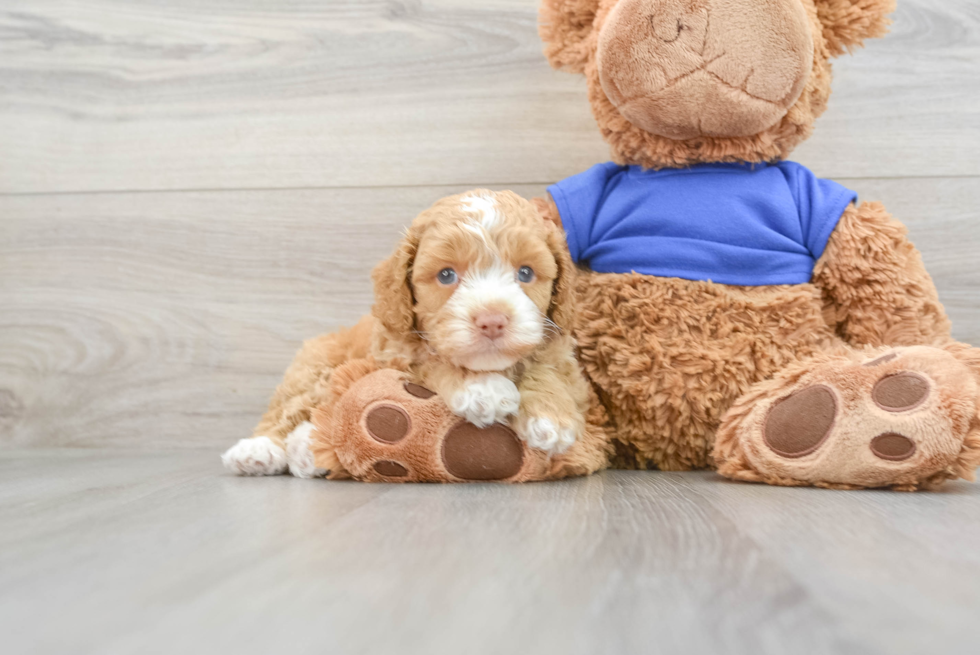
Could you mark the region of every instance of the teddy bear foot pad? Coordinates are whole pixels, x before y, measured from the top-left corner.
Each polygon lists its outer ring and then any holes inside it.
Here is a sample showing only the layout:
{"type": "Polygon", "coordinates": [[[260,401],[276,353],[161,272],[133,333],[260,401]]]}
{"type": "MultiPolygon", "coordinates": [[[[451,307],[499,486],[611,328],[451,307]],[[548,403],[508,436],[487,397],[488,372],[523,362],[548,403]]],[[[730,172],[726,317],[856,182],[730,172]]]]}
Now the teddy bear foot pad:
{"type": "Polygon", "coordinates": [[[830,359],[809,371],[772,382],[781,385],[744,413],[733,407],[731,424],[723,427],[718,441],[723,442],[728,434],[734,436],[734,451],[723,455],[719,470],[730,477],[781,484],[808,484],[843,488],[888,487],[915,489],[953,477],[968,434],[976,427],[978,385],[972,372],[949,353],[936,348],[916,347],[889,351],[861,361],[854,358],[830,359]]]}
{"type": "Polygon", "coordinates": [[[345,470],[344,476],[370,482],[448,482],[493,481],[519,482],[559,478],[561,459],[528,447],[510,427],[498,423],[481,429],[453,414],[439,396],[424,387],[407,380],[405,374],[393,369],[381,369],[355,381],[329,412],[320,414],[314,421],[320,434],[319,440],[330,442],[330,448],[345,470]]]}
{"type": "MultiPolygon", "coordinates": [[[[455,426],[451,427],[442,439],[441,455],[442,465],[450,475],[461,480],[476,481],[507,480],[519,473],[524,463],[524,447],[511,428],[496,424],[483,429],[461,420],[455,426]]],[[[364,415],[364,431],[372,438],[383,444],[398,444],[411,434],[411,423],[406,412],[400,407],[384,403],[371,409],[364,415]]],[[[375,473],[385,479],[410,478],[414,477],[408,467],[394,460],[378,460],[372,466],[375,473]]],[[[431,393],[418,385],[406,384],[406,389],[414,387],[413,391],[431,393]]]]}

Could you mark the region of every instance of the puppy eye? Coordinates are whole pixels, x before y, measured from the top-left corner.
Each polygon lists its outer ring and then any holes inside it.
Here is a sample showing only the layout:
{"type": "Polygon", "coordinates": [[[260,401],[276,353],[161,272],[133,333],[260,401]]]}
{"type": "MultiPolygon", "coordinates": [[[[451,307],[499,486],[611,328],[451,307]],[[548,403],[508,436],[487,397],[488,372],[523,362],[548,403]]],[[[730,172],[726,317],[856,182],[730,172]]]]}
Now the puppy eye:
{"type": "Polygon", "coordinates": [[[458,280],[458,276],[454,269],[450,268],[445,268],[438,273],[437,278],[440,284],[447,285],[454,285],[458,280]]]}
{"type": "Polygon", "coordinates": [[[527,283],[531,282],[534,278],[534,270],[527,266],[522,266],[518,271],[517,276],[519,281],[523,283],[527,283]]]}

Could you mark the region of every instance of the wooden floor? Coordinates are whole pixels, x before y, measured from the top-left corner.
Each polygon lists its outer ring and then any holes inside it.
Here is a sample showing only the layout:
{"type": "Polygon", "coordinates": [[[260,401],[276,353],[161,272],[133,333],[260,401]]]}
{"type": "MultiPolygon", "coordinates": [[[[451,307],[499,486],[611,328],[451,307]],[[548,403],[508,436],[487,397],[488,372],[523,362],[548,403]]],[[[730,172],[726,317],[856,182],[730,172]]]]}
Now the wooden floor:
{"type": "MultiPolygon", "coordinates": [[[[938,494],[837,493],[728,484],[711,474],[614,473],[555,485],[390,487],[277,479],[240,480],[222,474],[215,453],[248,434],[301,339],[353,322],[370,307],[369,273],[413,216],[442,195],[482,186],[539,195],[547,185],[609,158],[587,106],[583,79],[549,70],[536,37],[536,0],[1,0],[0,5],[0,603],[5,652],[98,653],[323,651],[327,652],[732,653],[842,652],[888,653],[975,649],[980,596],[978,487],[961,482],[938,494]]],[[[901,0],[891,35],[835,63],[835,90],[828,111],[793,158],[885,205],[910,227],[962,340],[980,344],[980,1],[901,0]]]]}
{"type": "Polygon", "coordinates": [[[528,653],[574,655],[641,653],[975,653],[980,602],[980,487],[959,482],[936,494],[846,493],[729,483],[710,473],[609,472],[575,481],[527,485],[377,485],[302,481],[294,478],[246,479],[223,475],[213,453],[38,449],[0,454],[0,619],[7,653],[528,653]]]}

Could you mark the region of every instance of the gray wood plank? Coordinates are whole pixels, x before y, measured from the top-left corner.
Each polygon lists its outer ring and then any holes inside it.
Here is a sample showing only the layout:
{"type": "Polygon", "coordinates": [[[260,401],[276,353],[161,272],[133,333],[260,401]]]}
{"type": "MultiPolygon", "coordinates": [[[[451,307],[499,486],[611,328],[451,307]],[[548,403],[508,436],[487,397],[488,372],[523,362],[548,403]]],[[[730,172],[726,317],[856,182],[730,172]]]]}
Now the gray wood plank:
{"type": "MultiPolygon", "coordinates": [[[[88,0],[71,4],[52,0],[5,0],[0,17],[0,193],[135,190],[544,183],[561,179],[608,157],[586,103],[583,79],[549,70],[536,33],[536,0],[308,1],[88,0]]],[[[980,7],[972,0],[902,0],[892,36],[836,63],[837,83],[830,110],[797,157],[824,176],[865,177],[980,175],[976,147],[980,142],[980,7]]]]}
{"type": "Polygon", "coordinates": [[[980,570],[969,538],[980,532],[980,487],[955,482],[940,494],[850,493],[731,484],[710,473],[609,472],[585,479],[536,485],[375,485],[276,478],[243,480],[222,474],[215,454],[38,450],[0,453],[0,620],[8,650],[19,653],[260,653],[273,651],[359,653],[528,652],[566,655],[606,653],[910,653],[970,648],[980,599],[980,570]]]}
{"type": "MultiPolygon", "coordinates": [[[[0,447],[47,445],[143,447],[222,447],[249,433],[301,340],[355,322],[371,305],[370,269],[391,251],[404,224],[438,197],[464,190],[456,186],[371,190],[278,191],[71,195],[0,197],[0,384],[0,447]]],[[[980,237],[972,228],[974,208],[980,205],[980,186],[976,179],[844,180],[868,199],[883,199],[910,227],[954,319],[958,338],[980,344],[980,271],[975,264],[980,237]]],[[[543,186],[515,186],[525,196],[543,193],[543,186]]]]}
{"type": "Polygon", "coordinates": [[[941,493],[907,495],[884,491],[820,494],[790,490],[780,496],[767,487],[729,483],[711,485],[690,477],[678,477],[684,493],[694,493],[709,501],[725,518],[737,524],[744,535],[761,544],[777,565],[790,571],[815,605],[825,608],[838,622],[838,628],[860,643],[874,642],[885,652],[928,652],[937,639],[950,644],[959,643],[975,649],[976,633],[970,627],[976,614],[974,607],[980,599],[980,562],[971,549],[944,542],[956,532],[955,543],[968,544],[979,528],[976,486],[965,483],[950,486],[941,493]]]}

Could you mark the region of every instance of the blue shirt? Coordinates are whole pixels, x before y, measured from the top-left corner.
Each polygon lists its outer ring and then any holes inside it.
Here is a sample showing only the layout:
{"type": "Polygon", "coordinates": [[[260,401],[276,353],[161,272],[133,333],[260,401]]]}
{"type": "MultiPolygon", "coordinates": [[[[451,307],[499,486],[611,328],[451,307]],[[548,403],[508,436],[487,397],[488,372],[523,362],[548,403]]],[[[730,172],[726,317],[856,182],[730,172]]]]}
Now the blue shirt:
{"type": "Polygon", "coordinates": [[[818,178],[808,169],[791,161],[772,164],[706,164],[684,169],[647,170],[610,163],[600,164],[548,188],[558,208],[573,260],[599,272],[636,273],[745,286],[809,283],[815,265],[845,209],[858,198],[855,193],[834,182],[818,178]]]}

